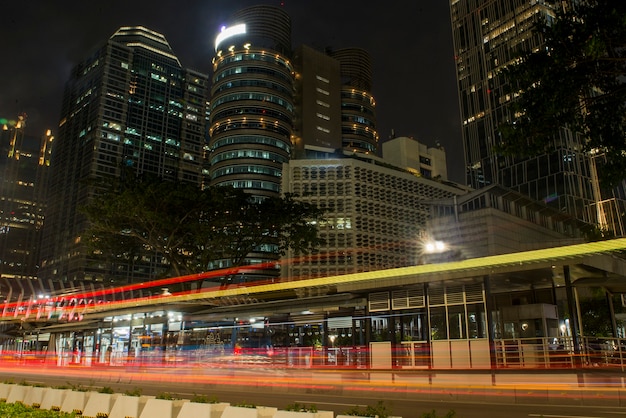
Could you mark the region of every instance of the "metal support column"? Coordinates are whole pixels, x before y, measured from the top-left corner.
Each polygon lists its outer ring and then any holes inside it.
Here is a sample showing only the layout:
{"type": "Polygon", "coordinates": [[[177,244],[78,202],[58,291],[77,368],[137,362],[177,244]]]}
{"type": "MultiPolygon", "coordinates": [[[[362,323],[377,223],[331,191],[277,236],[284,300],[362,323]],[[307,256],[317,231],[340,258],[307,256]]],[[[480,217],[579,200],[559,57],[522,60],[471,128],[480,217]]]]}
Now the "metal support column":
{"type": "Polygon", "coordinates": [[[574,363],[579,366],[580,360],[580,342],[578,314],[579,308],[578,304],[575,298],[572,286],[569,265],[563,266],[564,279],[566,287],[566,292],[568,307],[568,311],[570,318],[569,322],[571,330],[574,353],[574,363]]]}

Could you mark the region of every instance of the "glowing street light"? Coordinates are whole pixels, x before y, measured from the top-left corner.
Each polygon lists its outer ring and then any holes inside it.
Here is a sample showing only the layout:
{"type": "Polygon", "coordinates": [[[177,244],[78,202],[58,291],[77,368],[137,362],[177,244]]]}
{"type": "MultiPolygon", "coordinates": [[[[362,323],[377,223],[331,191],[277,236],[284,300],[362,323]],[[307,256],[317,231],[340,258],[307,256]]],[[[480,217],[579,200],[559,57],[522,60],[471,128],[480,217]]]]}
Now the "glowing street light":
{"type": "Polygon", "coordinates": [[[426,253],[436,253],[446,251],[447,247],[445,243],[441,241],[430,241],[425,243],[424,247],[426,253]]]}

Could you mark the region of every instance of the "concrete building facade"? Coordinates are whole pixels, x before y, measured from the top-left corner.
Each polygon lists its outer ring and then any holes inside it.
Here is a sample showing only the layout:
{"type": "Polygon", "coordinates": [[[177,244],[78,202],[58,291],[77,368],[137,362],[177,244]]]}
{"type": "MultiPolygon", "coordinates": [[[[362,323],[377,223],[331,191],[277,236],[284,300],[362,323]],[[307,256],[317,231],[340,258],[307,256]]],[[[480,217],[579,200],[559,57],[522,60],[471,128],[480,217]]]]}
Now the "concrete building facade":
{"type": "Polygon", "coordinates": [[[448,183],[438,182],[393,166],[378,157],[345,151],[333,158],[292,160],[284,166],[283,189],[286,193],[298,194],[300,200],[314,204],[326,210],[325,221],[319,227],[319,235],[326,242],[313,257],[300,259],[297,254],[289,253],[283,265],[286,277],[316,277],[360,272],[414,265],[419,262],[425,225],[430,216],[430,201],[466,194],[467,189],[448,183]]]}
{"type": "Polygon", "coordinates": [[[426,178],[430,178],[448,181],[446,154],[442,146],[433,147],[429,147],[415,139],[406,137],[396,137],[387,141],[382,144],[382,155],[385,160],[394,165],[412,170],[426,178]]]}

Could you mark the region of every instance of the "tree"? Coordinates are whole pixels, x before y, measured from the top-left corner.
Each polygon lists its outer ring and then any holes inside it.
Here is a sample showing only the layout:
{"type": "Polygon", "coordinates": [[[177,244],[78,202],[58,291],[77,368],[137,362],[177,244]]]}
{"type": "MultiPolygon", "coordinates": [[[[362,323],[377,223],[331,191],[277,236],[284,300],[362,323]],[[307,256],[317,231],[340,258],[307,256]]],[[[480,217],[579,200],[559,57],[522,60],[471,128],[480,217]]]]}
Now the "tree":
{"type": "Polygon", "coordinates": [[[97,193],[82,210],[91,225],[86,234],[88,243],[94,253],[110,260],[136,261],[143,256],[157,255],[166,260],[172,270],[166,273],[178,276],[204,272],[212,261],[227,260],[231,266],[241,266],[249,254],[262,248],[276,255],[282,255],[291,247],[303,253],[313,251],[321,242],[317,234],[316,222],[324,213],[311,204],[296,201],[293,195],[271,198],[258,202],[241,190],[228,187],[210,187],[203,190],[192,184],[164,180],[156,177],[127,175],[100,186],[101,192],[97,193]]]}
{"type": "Polygon", "coordinates": [[[534,30],[539,32],[546,43],[538,52],[524,51],[514,63],[506,68],[503,73],[513,94],[520,94],[510,109],[515,118],[500,128],[502,143],[496,148],[504,154],[518,156],[535,156],[551,149],[559,128],[566,127],[581,134],[584,139],[581,151],[604,153],[606,160],[600,173],[601,179],[606,186],[616,185],[624,179],[626,171],[626,2],[619,0],[582,0],[566,10],[559,9],[554,20],[545,19],[539,21],[534,30]]]}

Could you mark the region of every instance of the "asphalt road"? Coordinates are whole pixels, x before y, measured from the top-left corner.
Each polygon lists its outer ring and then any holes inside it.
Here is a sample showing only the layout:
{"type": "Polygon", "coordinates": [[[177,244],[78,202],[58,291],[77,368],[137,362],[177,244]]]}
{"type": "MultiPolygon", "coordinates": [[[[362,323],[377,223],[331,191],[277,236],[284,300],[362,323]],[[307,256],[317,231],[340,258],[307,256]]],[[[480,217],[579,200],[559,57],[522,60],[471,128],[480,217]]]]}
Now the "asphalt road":
{"type": "Polygon", "coordinates": [[[488,373],[372,373],[350,370],[271,369],[248,366],[210,368],[206,367],[94,367],[38,365],[34,364],[0,364],[0,381],[39,383],[49,386],[94,388],[108,387],[119,393],[140,390],[143,395],[156,395],[166,393],[182,398],[191,398],[195,395],[205,395],[220,402],[241,403],[284,408],[295,403],[315,406],[320,410],[332,410],[337,415],[357,406],[376,405],[380,400],[393,415],[405,418],[421,418],[424,413],[435,410],[437,418],[444,418],[449,411],[455,411],[454,418],[527,418],[532,417],[555,418],[626,418],[626,391],[621,373],[596,373],[587,377],[580,374],[524,373],[495,376],[488,373]]]}

